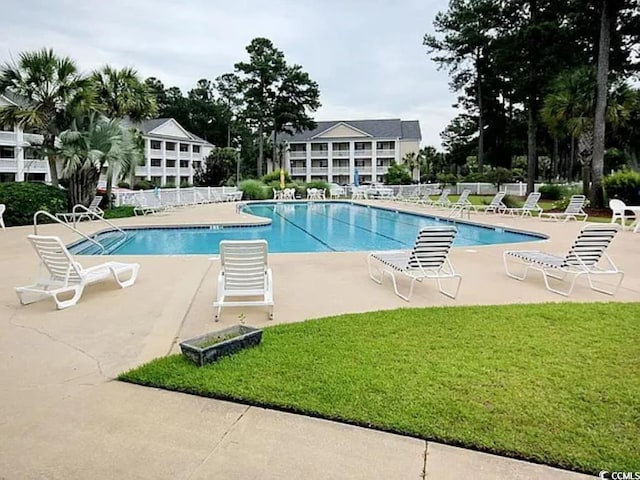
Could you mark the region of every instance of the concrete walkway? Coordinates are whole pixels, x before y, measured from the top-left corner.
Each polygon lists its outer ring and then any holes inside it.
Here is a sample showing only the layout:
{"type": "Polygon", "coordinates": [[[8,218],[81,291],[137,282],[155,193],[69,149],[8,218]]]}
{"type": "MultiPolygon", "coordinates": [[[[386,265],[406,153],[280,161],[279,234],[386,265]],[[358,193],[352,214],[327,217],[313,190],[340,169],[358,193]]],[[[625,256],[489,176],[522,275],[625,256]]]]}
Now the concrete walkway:
{"type": "MultiPolygon", "coordinates": [[[[176,341],[236,323],[238,313],[245,313],[248,323],[262,326],[272,324],[259,309],[223,312],[219,325],[212,322],[212,308],[218,264],[204,256],[122,257],[118,260],[140,262],[142,271],[135,287],[121,290],[108,281],[88,288],[76,307],[57,312],[51,300],[20,307],[12,287],[30,283],[37,269],[37,258],[24,238],[33,228],[20,226],[0,233],[0,376],[3,388],[0,398],[0,478],[125,478],[158,479],[259,478],[350,479],[354,478],[435,479],[578,479],[586,476],[542,466],[312,418],[120,383],[112,379],[121,372],[176,349],[176,341]]],[[[270,257],[275,279],[275,322],[291,322],[335,314],[407,307],[406,303],[394,296],[390,284],[379,286],[367,279],[365,253],[275,254],[270,257]]],[[[451,260],[465,278],[457,301],[441,296],[429,282],[418,286],[410,306],[517,303],[566,300],[545,290],[542,281],[535,277],[523,283],[505,277],[500,258],[505,246],[454,248],[451,260]]],[[[628,272],[616,301],[640,301],[640,236],[625,231],[616,238],[610,254],[628,272]]],[[[233,204],[189,208],[163,216],[119,220],[119,224],[168,224],[252,221],[251,217],[236,214],[233,204]]],[[[549,234],[552,239],[528,246],[561,253],[569,247],[581,225],[485,216],[480,218],[549,234]]],[[[610,297],[594,293],[581,284],[569,301],[610,301],[610,297]]],[[[75,238],[58,225],[45,225],[40,233],[59,235],[69,242],[75,238]]],[[[87,266],[105,261],[99,257],[78,257],[87,266]]],[[[82,225],[88,232],[102,227],[96,223],[82,225]]]]}

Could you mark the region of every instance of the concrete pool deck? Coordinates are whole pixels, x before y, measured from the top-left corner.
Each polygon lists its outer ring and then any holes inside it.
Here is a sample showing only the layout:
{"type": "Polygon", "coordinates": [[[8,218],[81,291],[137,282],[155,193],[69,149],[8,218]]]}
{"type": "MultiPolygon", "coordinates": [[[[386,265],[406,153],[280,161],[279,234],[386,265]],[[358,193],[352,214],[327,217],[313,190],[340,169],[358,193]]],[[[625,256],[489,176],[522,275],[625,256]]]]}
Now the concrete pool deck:
{"type": "MultiPolygon", "coordinates": [[[[37,258],[25,238],[34,228],[17,226],[0,233],[0,370],[3,386],[0,402],[0,478],[275,478],[425,478],[531,478],[579,479],[588,477],[552,468],[312,418],[120,383],[113,380],[118,373],[175,350],[177,341],[236,323],[241,312],[247,317],[247,323],[260,326],[338,314],[404,307],[568,301],[640,301],[640,235],[621,231],[610,248],[610,256],[627,274],[616,297],[597,294],[580,282],[570,300],[547,291],[538,275],[520,283],[504,275],[501,254],[507,248],[534,248],[564,254],[583,224],[567,224],[480,214],[471,218],[550,235],[549,240],[512,246],[462,247],[452,250],[451,260],[464,279],[457,301],[441,296],[431,281],[418,284],[410,305],[395,296],[389,282],[380,286],[368,279],[364,253],[271,254],[275,289],[275,319],[271,323],[261,309],[224,309],[219,324],[212,321],[218,263],[205,256],[136,256],[108,257],[142,264],[137,285],[123,291],[110,281],[88,287],[77,306],[58,312],[51,300],[20,307],[13,287],[30,283],[37,270],[37,258]]],[[[250,221],[254,218],[236,213],[234,203],[183,208],[169,214],[116,220],[117,225],[187,224],[250,221]]],[[[39,233],[60,236],[69,243],[77,238],[59,225],[43,225],[39,233]]],[[[105,257],[77,257],[85,267],[105,261],[105,257]]],[[[80,228],[87,232],[102,229],[104,225],[86,223],[80,228]]],[[[408,210],[439,213],[443,211],[401,205],[408,210]]]]}

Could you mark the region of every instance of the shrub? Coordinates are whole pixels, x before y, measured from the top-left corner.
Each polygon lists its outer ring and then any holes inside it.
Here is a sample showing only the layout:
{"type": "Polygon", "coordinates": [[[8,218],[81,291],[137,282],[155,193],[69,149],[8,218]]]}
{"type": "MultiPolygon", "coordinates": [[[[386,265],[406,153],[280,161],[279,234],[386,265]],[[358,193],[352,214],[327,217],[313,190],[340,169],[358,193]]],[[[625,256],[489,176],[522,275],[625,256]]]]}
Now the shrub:
{"type": "Polygon", "coordinates": [[[541,195],[541,199],[550,200],[559,200],[567,196],[568,191],[566,187],[560,185],[554,184],[546,184],[541,186],[538,191],[541,195]]]}
{"type": "Polygon", "coordinates": [[[392,164],[388,169],[387,173],[384,176],[385,183],[389,185],[404,185],[411,184],[412,180],[412,175],[408,168],[405,164],[392,164]]]}
{"type": "MultiPolygon", "coordinates": [[[[42,210],[46,211],[53,215],[67,211],[67,198],[66,191],[41,183],[15,182],[0,184],[0,203],[6,204],[6,210],[3,217],[7,226],[27,225],[33,223],[33,216],[37,211],[42,210]]],[[[43,217],[41,221],[45,221],[43,217]]]]}
{"type": "Polygon", "coordinates": [[[154,188],[155,187],[154,183],[148,180],[138,180],[134,185],[133,189],[136,190],[149,190],[154,188]]]}
{"type": "Polygon", "coordinates": [[[473,183],[482,182],[480,183],[489,182],[488,175],[478,172],[472,172],[467,175],[464,179],[465,182],[473,183]]]}
{"type": "Polygon", "coordinates": [[[317,181],[313,181],[306,183],[305,196],[306,194],[306,189],[314,188],[316,189],[320,189],[320,190],[324,189],[328,192],[330,187],[328,183],[323,181],[319,181],[315,180],[317,181]]]}
{"type": "Polygon", "coordinates": [[[119,182],[117,185],[119,188],[130,189],[130,184],[127,182],[126,182],[122,181],[124,182],[119,182]]]}
{"type": "MultiPolygon", "coordinates": [[[[272,172],[267,174],[262,177],[262,182],[266,184],[270,184],[272,182],[277,181],[278,185],[280,184],[280,170],[278,169],[279,170],[275,170],[272,172]]],[[[285,169],[285,183],[289,183],[292,181],[288,172],[285,169]]]]}
{"type": "Polygon", "coordinates": [[[518,208],[522,206],[522,203],[517,200],[517,199],[510,195],[506,195],[503,199],[503,203],[509,208],[518,208]]]}
{"type": "Polygon", "coordinates": [[[176,184],[172,181],[167,181],[163,186],[162,188],[176,188],[176,184]]]}
{"type": "Polygon", "coordinates": [[[261,200],[273,197],[270,189],[259,180],[245,180],[240,183],[239,188],[243,193],[243,199],[252,200],[261,200]]]}
{"type": "Polygon", "coordinates": [[[106,210],[105,211],[104,218],[109,219],[120,218],[131,217],[135,215],[133,206],[124,205],[122,206],[116,207],[106,210]]]}
{"type": "Polygon", "coordinates": [[[607,199],[620,199],[628,205],[636,205],[640,204],[640,173],[630,170],[621,170],[604,178],[603,183],[607,199]]]}
{"type": "Polygon", "coordinates": [[[450,173],[441,173],[436,175],[437,181],[445,185],[455,185],[458,183],[458,179],[457,175],[450,173]]]}
{"type": "Polygon", "coordinates": [[[492,183],[498,187],[505,183],[512,181],[513,177],[512,171],[506,168],[502,167],[498,167],[491,170],[486,176],[487,180],[492,183]]]}
{"type": "Polygon", "coordinates": [[[180,188],[190,188],[194,185],[188,182],[181,182],[180,184],[180,188]]]}

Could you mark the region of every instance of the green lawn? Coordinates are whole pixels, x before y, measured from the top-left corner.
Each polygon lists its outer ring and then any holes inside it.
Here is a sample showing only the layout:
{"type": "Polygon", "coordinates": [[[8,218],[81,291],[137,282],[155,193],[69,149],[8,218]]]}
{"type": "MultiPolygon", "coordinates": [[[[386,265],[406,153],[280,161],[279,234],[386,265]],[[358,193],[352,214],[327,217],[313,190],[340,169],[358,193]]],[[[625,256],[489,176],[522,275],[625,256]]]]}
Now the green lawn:
{"type": "Polygon", "coordinates": [[[129,217],[134,216],[134,206],[124,206],[114,207],[110,209],[105,210],[104,218],[108,219],[112,219],[129,217]]]}
{"type": "Polygon", "coordinates": [[[120,376],[121,380],[201,395],[273,407],[386,430],[593,473],[601,470],[640,471],[640,303],[556,304],[408,309],[347,315],[267,328],[260,346],[200,369],[179,355],[162,358],[120,376]]]}

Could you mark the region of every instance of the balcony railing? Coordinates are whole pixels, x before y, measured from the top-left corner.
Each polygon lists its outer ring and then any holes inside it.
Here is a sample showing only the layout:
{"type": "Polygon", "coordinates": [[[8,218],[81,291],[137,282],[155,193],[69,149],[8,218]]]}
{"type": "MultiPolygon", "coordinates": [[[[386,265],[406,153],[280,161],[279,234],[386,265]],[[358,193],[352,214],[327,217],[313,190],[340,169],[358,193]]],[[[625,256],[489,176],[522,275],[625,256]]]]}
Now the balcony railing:
{"type": "Polygon", "coordinates": [[[295,168],[291,168],[290,174],[299,176],[302,175],[306,175],[306,167],[297,167],[295,168]]]}
{"type": "Polygon", "coordinates": [[[290,151],[289,154],[290,158],[295,158],[297,159],[302,158],[306,158],[306,151],[290,151]]]}
{"type": "Polygon", "coordinates": [[[179,158],[182,159],[187,160],[191,158],[191,156],[190,152],[181,152],[183,151],[179,152],[179,158]]]}
{"type": "Polygon", "coordinates": [[[311,153],[311,157],[314,158],[327,158],[328,156],[328,150],[315,150],[317,151],[312,150],[311,153]]]}
{"type": "Polygon", "coordinates": [[[324,175],[328,174],[328,167],[312,167],[311,170],[311,175],[324,175]]]}
{"type": "Polygon", "coordinates": [[[372,172],[372,167],[370,166],[366,166],[362,167],[355,167],[355,169],[357,169],[360,175],[361,174],[371,174],[372,172]]]}
{"type": "Polygon", "coordinates": [[[395,157],[395,150],[393,149],[380,149],[376,150],[376,156],[377,158],[384,157],[395,157]]]}
{"type": "Polygon", "coordinates": [[[14,132],[0,131],[0,144],[9,145],[16,145],[17,141],[17,134],[14,132]]]}
{"type": "Polygon", "coordinates": [[[348,175],[351,171],[350,167],[335,166],[332,168],[332,172],[334,175],[339,174],[344,174],[348,175]]]}
{"type": "Polygon", "coordinates": [[[333,150],[332,153],[332,157],[335,158],[348,158],[350,154],[350,151],[348,150],[333,150]]]}
{"type": "Polygon", "coordinates": [[[372,153],[372,150],[368,149],[369,150],[355,150],[355,156],[358,157],[371,157],[372,153]]]}
{"type": "MultiPolygon", "coordinates": [[[[48,163],[46,160],[32,159],[25,159],[23,164],[23,168],[24,172],[33,173],[48,173],[48,163]]],[[[17,159],[14,158],[6,159],[0,159],[0,172],[18,172],[18,164],[17,159]]]]}

